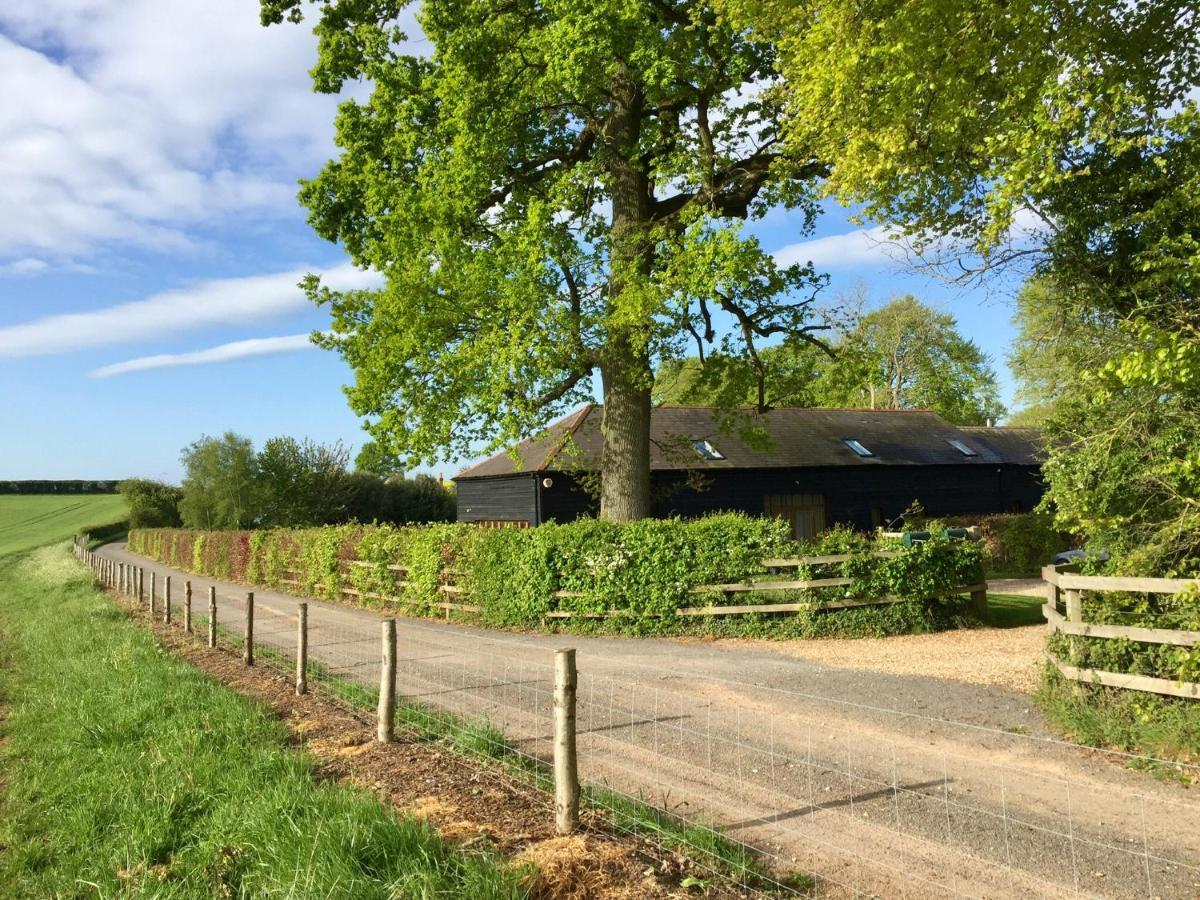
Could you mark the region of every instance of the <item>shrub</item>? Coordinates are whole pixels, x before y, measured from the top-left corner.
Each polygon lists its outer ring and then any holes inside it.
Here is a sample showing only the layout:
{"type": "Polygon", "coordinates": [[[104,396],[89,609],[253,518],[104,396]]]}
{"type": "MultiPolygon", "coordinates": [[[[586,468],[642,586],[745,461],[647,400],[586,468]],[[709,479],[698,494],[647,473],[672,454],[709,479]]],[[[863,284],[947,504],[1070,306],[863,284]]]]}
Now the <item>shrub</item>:
{"type": "Polygon", "coordinates": [[[1056,554],[1071,547],[1074,543],[1071,535],[1054,527],[1053,515],[1043,512],[1022,513],[956,517],[946,521],[951,524],[978,525],[985,569],[989,577],[1035,577],[1044,565],[1048,565],[1056,554]]]}
{"type": "Polygon", "coordinates": [[[961,614],[963,604],[957,600],[927,601],[934,593],[981,581],[979,546],[968,542],[936,540],[899,551],[889,559],[875,555],[880,544],[861,534],[836,528],[811,545],[791,542],[783,520],[724,514],[694,520],[652,519],[626,524],[587,520],[528,529],[486,529],[460,524],[413,526],[339,526],[247,532],[134,531],[132,549],[196,573],[277,588],[293,570],[303,593],[337,601],[348,587],[367,603],[402,594],[409,607],[428,614],[445,598],[441,586],[449,577],[480,610],[479,619],[488,624],[509,627],[543,627],[550,611],[572,612],[571,629],[658,632],[681,630],[723,632],[769,631],[798,636],[842,633],[879,634],[945,627],[961,614]],[[724,603],[718,593],[692,593],[700,585],[748,582],[766,577],[763,559],[849,553],[846,561],[802,567],[796,578],[846,578],[851,583],[801,591],[754,593],[754,603],[804,602],[805,610],[787,617],[739,617],[735,620],[677,616],[679,608],[724,603]],[[817,608],[827,600],[874,598],[887,595],[913,602],[833,611],[817,608]],[[621,614],[598,622],[582,616],[610,612],[621,614]]]}

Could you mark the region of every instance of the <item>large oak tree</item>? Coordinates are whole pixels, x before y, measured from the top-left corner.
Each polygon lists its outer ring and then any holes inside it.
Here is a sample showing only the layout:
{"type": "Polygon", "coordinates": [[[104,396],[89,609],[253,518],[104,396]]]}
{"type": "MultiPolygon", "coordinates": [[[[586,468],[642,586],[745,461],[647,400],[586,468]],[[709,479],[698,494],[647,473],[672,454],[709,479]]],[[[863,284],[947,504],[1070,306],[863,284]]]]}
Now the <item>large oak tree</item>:
{"type": "Polygon", "coordinates": [[[393,0],[265,0],[262,18],[267,25],[315,13],[320,56],[312,75],[317,90],[335,92],[356,78],[371,85],[368,100],[343,102],[336,124],[341,153],[301,190],[315,229],[387,279],[381,290],[335,293],[309,281],[312,298],[329,305],[334,325],[322,343],[341,352],[356,374],[347,396],[379,442],[411,459],[466,455],[534,431],[566,407],[591,397],[597,373],[604,401],[601,515],[626,521],[648,515],[651,390],[656,361],[682,354],[685,344],[753,356],[756,343],[777,334],[812,335],[809,308],[821,279],[805,266],[780,267],[738,224],[779,205],[815,216],[814,189],[826,167],[796,142],[782,143],[784,109],[774,44],[728,22],[715,3],[672,0],[424,0],[415,13],[425,40],[408,52],[399,23],[409,4],[393,0]]]}

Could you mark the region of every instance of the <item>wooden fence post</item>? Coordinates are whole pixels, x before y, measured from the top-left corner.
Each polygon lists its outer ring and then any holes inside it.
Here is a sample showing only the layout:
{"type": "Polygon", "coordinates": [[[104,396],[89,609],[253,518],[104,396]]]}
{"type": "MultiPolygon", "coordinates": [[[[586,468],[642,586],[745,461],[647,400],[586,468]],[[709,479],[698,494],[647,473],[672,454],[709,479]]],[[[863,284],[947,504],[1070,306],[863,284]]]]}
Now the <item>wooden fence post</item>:
{"type": "Polygon", "coordinates": [[[139,566],[137,569],[137,584],[136,589],[137,599],[139,604],[144,601],[144,582],[145,568],[139,566]]]}
{"type": "Polygon", "coordinates": [[[554,718],[554,740],[553,747],[556,830],[559,835],[571,835],[578,827],[579,789],[576,748],[576,702],[577,684],[576,655],[574,649],[560,649],[555,652],[554,718]]]}
{"type": "Polygon", "coordinates": [[[1082,622],[1082,614],[1081,591],[1074,589],[1068,589],[1064,591],[1066,604],[1067,618],[1073,622],[1082,622]]]}
{"type": "Polygon", "coordinates": [[[151,583],[149,595],[149,610],[152,617],[156,613],[157,577],[156,572],[151,572],[151,583]]]}
{"type": "Polygon", "coordinates": [[[207,645],[210,649],[216,647],[217,627],[217,614],[216,591],[215,586],[210,586],[208,594],[208,634],[207,645]]]}
{"type": "Polygon", "coordinates": [[[185,581],[184,598],[184,627],[185,633],[192,634],[192,586],[190,580],[185,581]]]}
{"type": "Polygon", "coordinates": [[[377,717],[378,721],[377,740],[383,743],[391,742],[394,737],[394,724],[396,677],[396,621],[393,617],[382,621],[382,664],[377,717]]]}
{"type": "Polygon", "coordinates": [[[307,691],[307,664],[308,636],[307,615],[308,609],[306,601],[298,603],[296,670],[295,689],[296,695],[304,695],[307,691]]]}
{"type": "Polygon", "coordinates": [[[118,591],[123,593],[125,589],[125,570],[126,568],[125,563],[119,563],[118,578],[118,586],[117,584],[118,591]]]}
{"type": "Polygon", "coordinates": [[[253,666],[254,662],[253,639],[254,607],[254,592],[247,592],[245,614],[245,630],[244,637],[245,641],[244,656],[244,661],[247,666],[253,666]]]}
{"type": "Polygon", "coordinates": [[[172,606],[171,587],[171,576],[167,575],[164,579],[164,608],[163,623],[169,625],[171,622],[172,606]]]}
{"type": "Polygon", "coordinates": [[[982,622],[986,623],[988,618],[988,595],[986,587],[984,589],[972,591],[970,596],[972,608],[978,618],[982,622]]]}

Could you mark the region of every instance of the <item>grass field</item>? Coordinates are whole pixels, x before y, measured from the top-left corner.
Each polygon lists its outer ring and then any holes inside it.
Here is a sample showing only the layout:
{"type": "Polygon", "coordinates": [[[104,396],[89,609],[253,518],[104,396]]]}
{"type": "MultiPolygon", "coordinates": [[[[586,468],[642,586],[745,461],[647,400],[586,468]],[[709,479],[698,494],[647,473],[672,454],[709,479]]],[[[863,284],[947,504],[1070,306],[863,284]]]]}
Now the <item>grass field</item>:
{"type": "Polygon", "coordinates": [[[94,585],[61,545],[0,559],[0,873],[0,897],[150,897],[495,898],[524,896],[527,870],[509,868],[489,855],[456,849],[443,842],[429,826],[396,816],[367,792],[316,779],[313,759],[285,746],[287,729],[258,705],[163,651],[153,635],[135,626],[94,585]]]}
{"type": "Polygon", "coordinates": [[[988,624],[1000,628],[1020,627],[1046,624],[1042,610],[1045,601],[1043,597],[999,594],[988,594],[988,624]]]}
{"type": "Polygon", "coordinates": [[[127,515],[127,506],[124,498],[116,494],[94,494],[90,495],[0,495],[0,556],[20,552],[63,540],[82,530],[119,521],[127,515]]]}

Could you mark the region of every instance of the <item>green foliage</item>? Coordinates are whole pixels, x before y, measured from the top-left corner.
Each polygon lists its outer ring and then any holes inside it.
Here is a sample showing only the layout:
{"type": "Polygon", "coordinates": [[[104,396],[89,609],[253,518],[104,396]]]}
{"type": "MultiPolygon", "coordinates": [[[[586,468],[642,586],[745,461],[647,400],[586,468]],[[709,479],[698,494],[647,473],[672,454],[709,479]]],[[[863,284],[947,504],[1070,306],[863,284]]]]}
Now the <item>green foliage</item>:
{"type": "Polygon", "coordinates": [[[872,404],[881,409],[929,408],[954,424],[981,424],[1004,414],[998,399],[998,385],[987,356],[973,342],[960,336],[953,316],[937,312],[909,295],[897,298],[840,329],[828,342],[834,353],[832,357],[808,341],[797,338],[760,351],[754,361],[714,353],[703,361],[692,357],[668,362],[656,375],[655,392],[657,402],[711,405],[726,408],[741,406],[866,407],[872,404]]]}
{"type": "Polygon", "coordinates": [[[176,527],[182,524],[179,509],[179,503],[182,498],[182,490],[177,487],[156,481],[144,479],[128,479],[118,484],[118,491],[124,497],[129,508],[129,527],[140,528],[176,527]]]}
{"type": "Polygon", "coordinates": [[[1046,511],[1034,511],[1029,513],[993,514],[953,517],[944,524],[971,525],[979,527],[979,544],[983,552],[984,569],[989,578],[1035,577],[1039,575],[1042,567],[1050,564],[1054,556],[1076,544],[1071,535],[1057,527],[1054,516],[1046,511]]]}
{"type": "Polygon", "coordinates": [[[326,446],[307,439],[300,441],[288,436],[268,439],[256,458],[258,491],[257,496],[258,507],[254,522],[263,527],[291,527],[337,523],[346,519],[351,492],[351,483],[346,471],[350,452],[339,442],[326,446]]]}
{"type": "MultiPolygon", "coordinates": [[[[1140,754],[1163,760],[1175,760],[1192,764],[1200,762],[1200,704],[1192,700],[1167,698],[1144,693],[1076,683],[1062,677],[1056,669],[1047,664],[1037,699],[1048,720],[1071,739],[1086,745],[1140,754]]],[[[1184,781],[1195,781],[1198,773],[1193,769],[1171,769],[1168,773],[1184,781]]]]}
{"type": "Polygon", "coordinates": [[[455,524],[414,527],[359,527],[241,532],[134,531],[129,540],[133,550],[197,573],[279,588],[291,569],[307,594],[337,601],[343,588],[352,588],[370,603],[402,594],[406,610],[437,614],[447,570],[486,624],[520,628],[548,627],[547,613],[559,611],[575,615],[564,627],[580,630],[612,630],[643,634],[682,631],[747,632],[784,635],[882,634],[944,627],[963,618],[965,603],[957,597],[930,602],[931,595],[982,581],[980,547],[969,542],[937,540],[896,551],[895,557],[878,557],[880,545],[864,535],[837,527],[809,546],[793,543],[783,520],[727,514],[692,520],[647,520],[624,524],[592,520],[528,529],[487,529],[455,524]],[[852,584],[801,591],[755,593],[755,602],[804,602],[807,608],[793,617],[737,617],[736,621],[676,616],[678,608],[725,603],[718,594],[693,594],[691,589],[708,584],[744,583],[768,578],[761,561],[798,555],[850,554],[850,560],[802,569],[799,578],[851,578],[852,584]],[[874,599],[887,595],[910,601],[887,606],[822,611],[816,607],[824,601],[874,599]],[[617,617],[589,620],[583,616],[611,612],[617,617]],[[350,565],[354,559],[374,565],[350,565]]]}
{"type": "Polygon", "coordinates": [[[181,461],[184,467],[183,494],[179,509],[183,525],[195,529],[213,529],[248,527],[253,524],[258,513],[257,490],[257,460],[251,441],[247,438],[228,432],[220,438],[204,436],[182,450],[181,461]]]}
{"type": "Polygon", "coordinates": [[[975,270],[1041,251],[1074,280],[1122,287],[1109,299],[1120,303],[1162,292],[1151,285],[1197,272],[1196,238],[1195,89],[1200,83],[1200,51],[1194,6],[1189,0],[1157,0],[1133,5],[1117,0],[955,3],[944,0],[863,4],[846,0],[817,0],[802,7],[778,0],[734,0],[734,17],[779,44],[781,69],[790,103],[789,139],[833,164],[827,189],[844,202],[861,204],[867,218],[901,227],[936,256],[947,238],[976,256],[964,263],[975,270]],[[1030,236],[1030,225],[1041,217],[1054,226],[1030,236]],[[1025,229],[1012,247],[1013,226],[1025,229]]]}
{"type": "Polygon", "coordinates": [[[367,441],[361,448],[354,461],[356,471],[371,474],[382,478],[403,477],[405,470],[404,462],[400,456],[389,452],[377,441],[367,441]]]}
{"type": "Polygon", "coordinates": [[[429,826],[395,815],[367,791],[341,786],[320,774],[315,760],[293,748],[284,727],[265,708],[165,652],[152,634],[131,624],[61,547],[0,561],[0,690],[7,704],[0,747],[0,776],[5,788],[0,804],[0,885],[12,897],[104,896],[174,898],[319,896],[364,898],[423,897],[525,897],[528,869],[506,867],[482,851],[463,852],[444,843],[429,826]]]}

